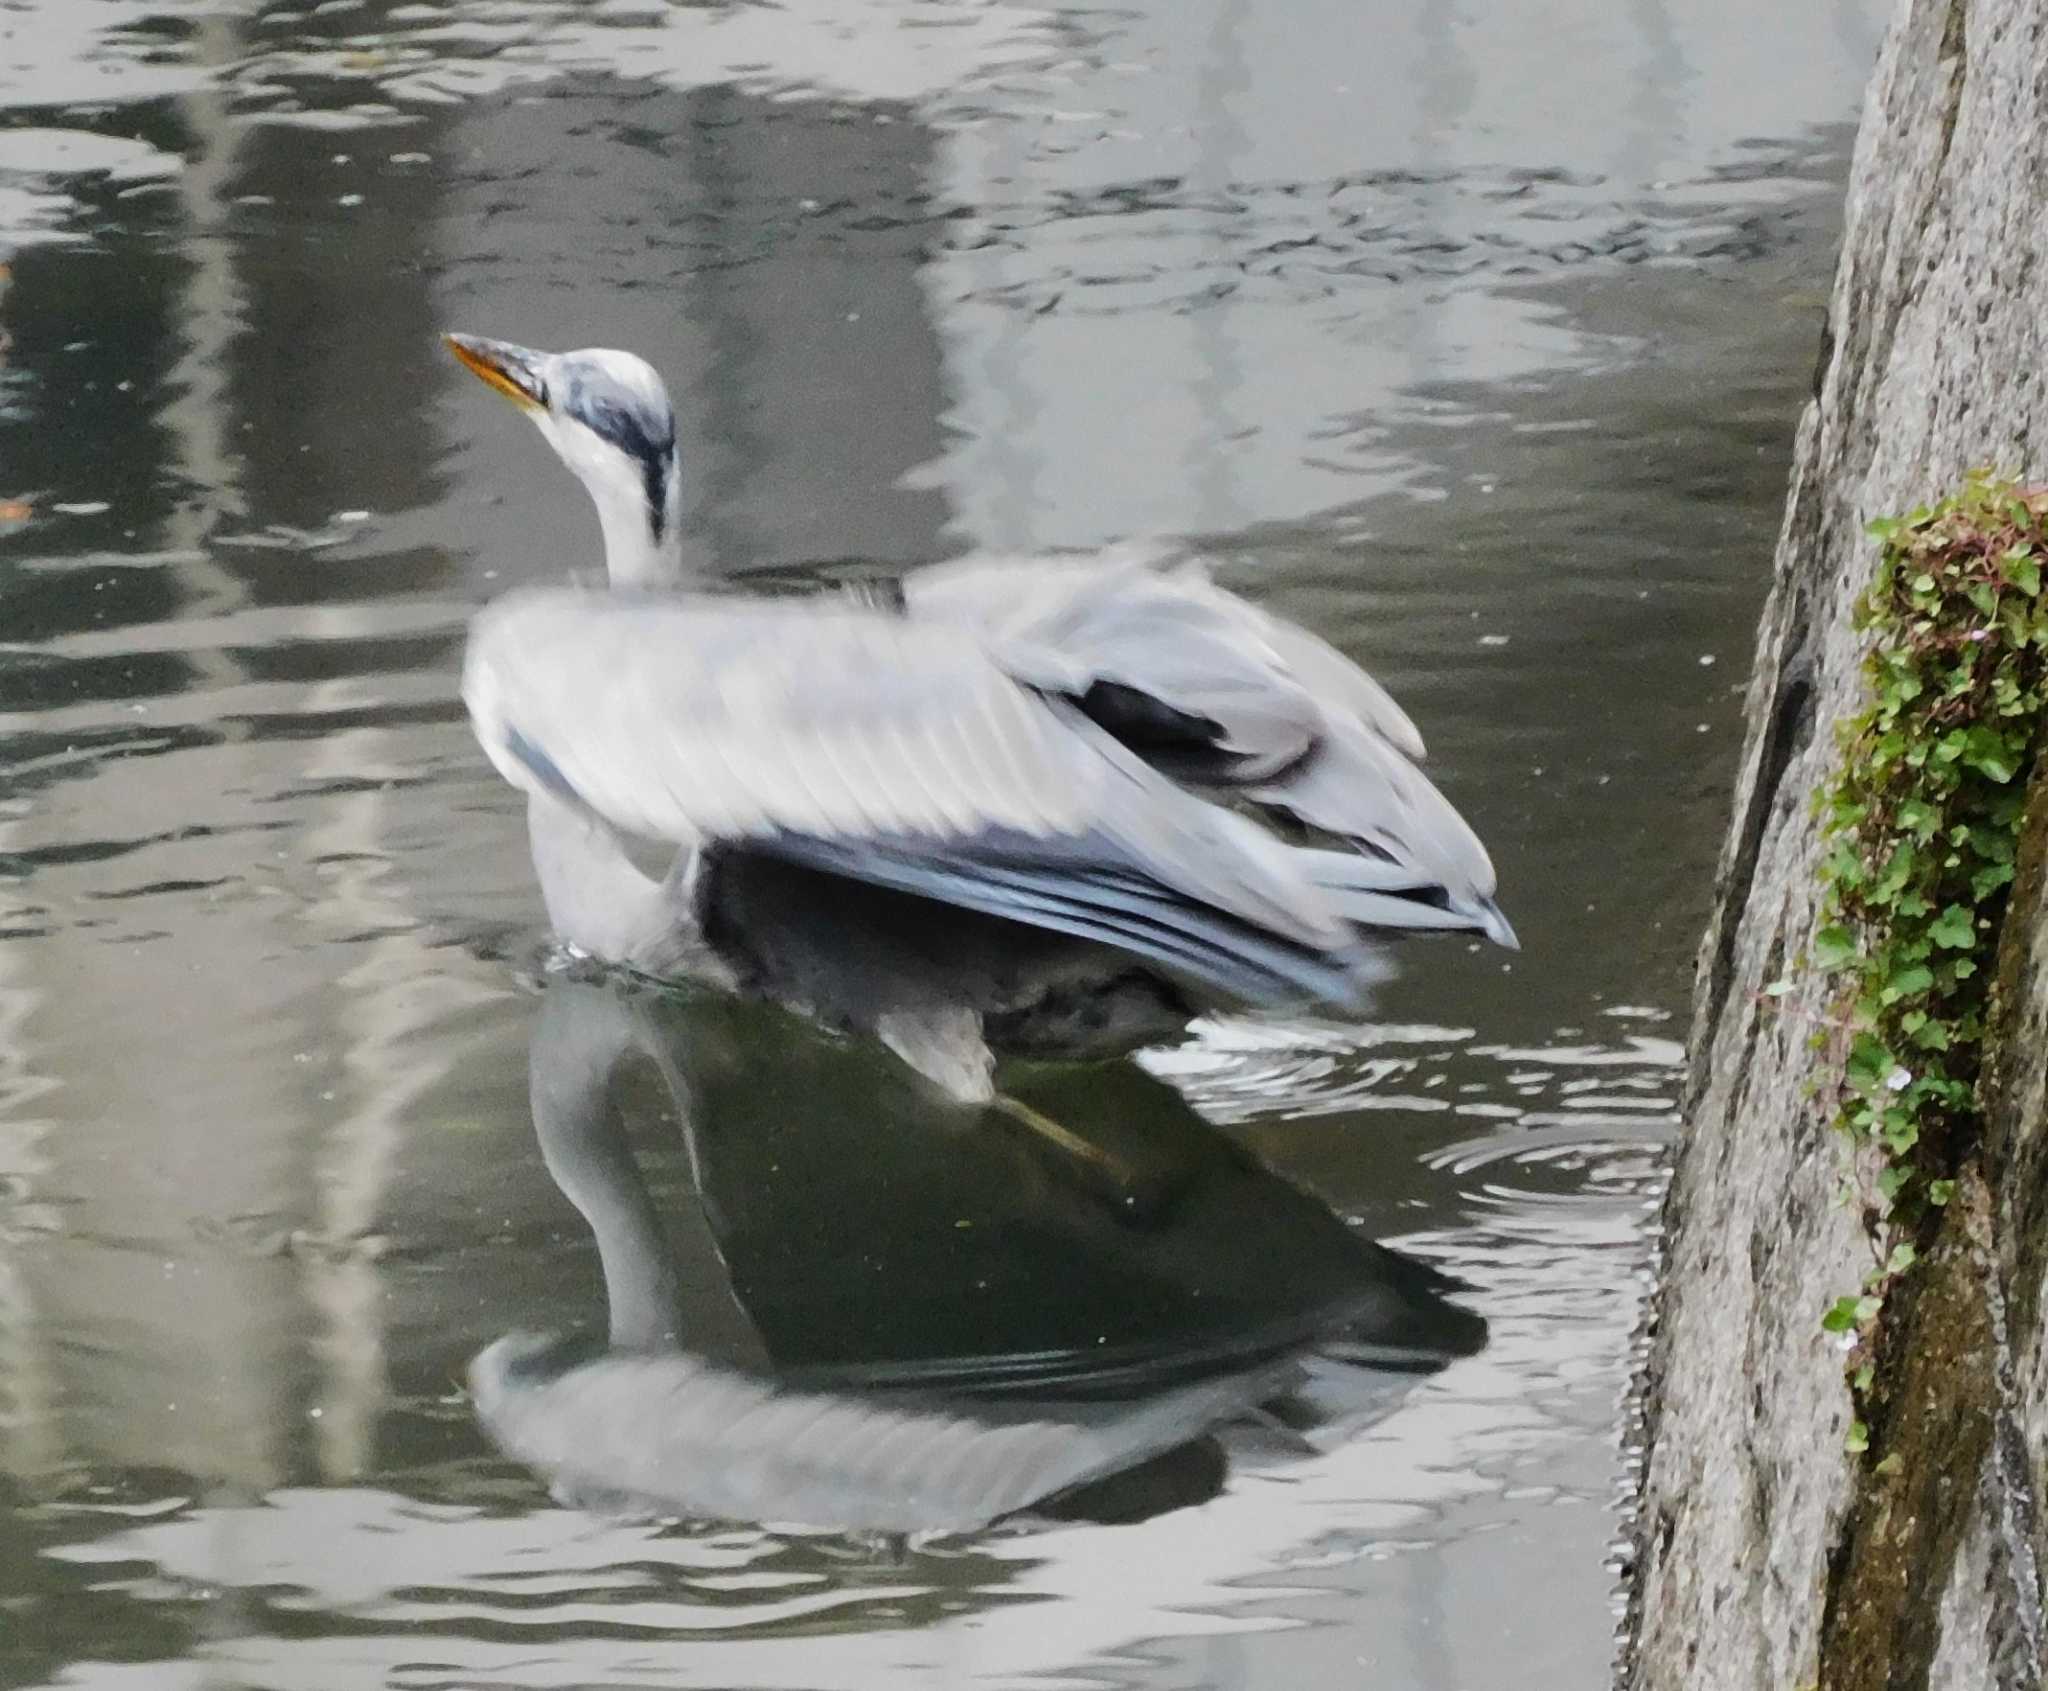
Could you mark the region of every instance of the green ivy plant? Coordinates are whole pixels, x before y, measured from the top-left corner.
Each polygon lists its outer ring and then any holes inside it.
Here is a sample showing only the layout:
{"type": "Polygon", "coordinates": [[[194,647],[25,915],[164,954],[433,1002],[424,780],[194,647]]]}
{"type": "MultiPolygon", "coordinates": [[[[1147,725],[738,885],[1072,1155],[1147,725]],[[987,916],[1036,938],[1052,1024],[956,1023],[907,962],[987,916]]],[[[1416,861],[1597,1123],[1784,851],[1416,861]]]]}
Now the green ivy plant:
{"type": "MultiPolygon", "coordinates": [[[[1869,527],[1882,549],[1875,580],[1857,608],[1857,627],[1869,637],[1867,707],[1839,727],[1841,771],[1819,798],[1828,848],[1823,867],[1823,913],[1809,961],[1841,978],[1838,1011],[1819,1035],[1836,1060],[1835,1124],[1848,1140],[1878,1263],[1859,1294],[1838,1299],[1823,1318],[1829,1332],[1857,1335],[1850,1376],[1860,1395],[1871,1384],[1867,1342],[1889,1287],[1911,1267],[1935,1213],[1953,1197],[1955,1169],[1979,1132],[1976,1090],[1997,938],[2014,869],[2026,785],[2048,696],[2048,608],[2041,597],[2043,561],[2048,561],[2048,494],[1978,471],[1951,499],[1869,527]]],[[[1852,1451],[1868,1443],[1860,1419],[1849,1434],[1852,1451]]]]}

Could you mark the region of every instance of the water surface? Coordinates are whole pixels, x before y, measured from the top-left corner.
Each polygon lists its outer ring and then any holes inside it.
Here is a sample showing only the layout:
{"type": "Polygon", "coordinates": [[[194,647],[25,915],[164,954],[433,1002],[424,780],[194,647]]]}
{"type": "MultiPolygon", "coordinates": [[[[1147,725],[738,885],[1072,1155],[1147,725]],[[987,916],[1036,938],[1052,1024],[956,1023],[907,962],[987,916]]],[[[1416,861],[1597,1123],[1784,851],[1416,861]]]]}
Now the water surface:
{"type": "MultiPolygon", "coordinates": [[[[1148,0],[1118,9],[901,0],[774,7],[510,0],[294,5],[38,0],[0,8],[0,934],[0,1684],[27,1686],[1284,1686],[1357,1680],[1434,1691],[1597,1684],[1609,1653],[1615,1416],[1680,1053],[1675,1042],[1731,778],[1742,678],[1828,274],[1844,148],[1883,9],[1873,1],[1512,5],[1506,0],[1148,0]],[[1233,584],[1334,638],[1382,677],[1423,726],[1437,778],[1493,846],[1523,953],[1420,947],[1368,1026],[1212,1022],[1144,1063],[1209,1125],[1348,1228],[1456,1273],[1491,1330],[1486,1348],[1372,1395],[1365,1372],[1329,1376],[1336,1407],[1304,1431],[1238,1416],[1209,1435],[1201,1473],[1115,1519],[1032,1520],[900,1546],[754,1525],[618,1523],[565,1502],[491,1441],[460,1386],[471,1357],[507,1332],[602,1333],[607,1311],[592,1232],[547,1171],[526,1104],[542,936],[518,807],[473,748],[453,692],[464,618],[493,593],[594,562],[582,493],[435,343],[444,328],[645,353],[677,393],[697,567],[726,578],[901,568],[979,547],[1083,547],[1150,530],[1207,538],[1233,584]]],[[[900,1230],[850,1170],[846,1204],[768,1210],[741,1282],[787,1355],[827,1361],[882,1346],[830,1293],[900,1230]]],[[[766,1035],[737,1035],[757,1127],[726,1136],[725,1203],[766,1193],[775,1144],[836,1156],[887,1090],[850,1089],[837,1136],[793,1136],[814,1091],[766,1035]]],[[[899,1355],[932,1350],[973,1248],[960,1242],[859,1304],[899,1355]]]]}

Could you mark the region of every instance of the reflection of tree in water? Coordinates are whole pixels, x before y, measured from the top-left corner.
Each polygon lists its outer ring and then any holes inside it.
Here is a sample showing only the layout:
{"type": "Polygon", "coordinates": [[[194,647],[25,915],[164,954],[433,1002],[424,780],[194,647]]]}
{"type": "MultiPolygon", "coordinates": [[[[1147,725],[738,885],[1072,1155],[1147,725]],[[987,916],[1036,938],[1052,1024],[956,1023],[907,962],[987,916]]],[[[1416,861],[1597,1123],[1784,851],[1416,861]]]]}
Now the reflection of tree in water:
{"type": "Polygon", "coordinates": [[[1305,1397],[1304,1357],[1325,1349],[1410,1370],[1432,1368],[1483,1343],[1484,1323],[1445,1300],[1442,1276],[1372,1244],[1200,1121],[1174,1091],[1128,1065],[1040,1073],[1035,1084],[1105,1154],[1145,1172],[1152,1200],[1140,1210],[1104,1200],[1090,1157],[1003,1131],[995,1114],[945,1104],[863,1048],[836,1043],[778,1011],[719,998],[675,999],[563,978],[550,985],[532,1048],[533,1116],[548,1169],[594,1231],[605,1284],[609,1340],[601,1349],[523,1336],[499,1340],[471,1368],[480,1415],[503,1445],[582,1498],[676,1513],[889,1531],[964,1530],[1145,1464],[1105,1508],[1146,1514],[1212,1494],[1223,1473],[1209,1434],[1261,1404],[1291,1400],[1299,1424],[1388,1405],[1387,1379],[1356,1366],[1337,1406],[1305,1397]]]}

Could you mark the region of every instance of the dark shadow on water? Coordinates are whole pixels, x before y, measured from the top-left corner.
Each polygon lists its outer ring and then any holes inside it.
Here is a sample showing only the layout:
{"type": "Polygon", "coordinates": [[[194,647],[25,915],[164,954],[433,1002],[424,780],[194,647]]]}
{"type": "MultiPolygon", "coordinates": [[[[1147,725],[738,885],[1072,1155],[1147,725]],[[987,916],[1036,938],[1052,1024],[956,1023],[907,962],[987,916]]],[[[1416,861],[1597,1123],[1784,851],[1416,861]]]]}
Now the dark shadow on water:
{"type": "Polygon", "coordinates": [[[1272,1405],[1293,1432],[1391,1407],[1404,1381],[1482,1347],[1485,1322],[1447,1299],[1447,1278],[1369,1241],[1202,1121],[1173,1090],[1125,1063],[1022,1075],[1015,1087],[1101,1156],[1144,1171],[1158,1199],[1140,1214],[1104,1197],[1090,1155],[1005,1128],[1002,1116],[945,1102],[878,1056],[767,1007],[560,977],[548,987],[531,1051],[534,1123],[548,1170],[594,1231],[608,1307],[604,1342],[511,1334],[487,1348],[470,1369],[479,1415],[496,1440],[578,1502],[613,1509],[887,1533],[960,1532],[1055,1501],[1067,1517],[1135,1519],[1212,1496],[1226,1477],[1215,1428],[1272,1405]],[[1312,1402],[1304,1363],[1338,1354],[1349,1368],[1322,1367],[1312,1402]]]}

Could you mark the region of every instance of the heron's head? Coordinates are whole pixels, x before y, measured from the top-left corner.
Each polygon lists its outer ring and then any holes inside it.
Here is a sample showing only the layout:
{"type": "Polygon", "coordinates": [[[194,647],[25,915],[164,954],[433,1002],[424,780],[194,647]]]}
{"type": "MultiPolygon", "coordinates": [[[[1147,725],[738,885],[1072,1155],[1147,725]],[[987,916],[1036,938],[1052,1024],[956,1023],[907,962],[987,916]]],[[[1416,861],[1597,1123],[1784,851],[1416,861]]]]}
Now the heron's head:
{"type": "Polygon", "coordinates": [[[631,353],[601,347],[551,354],[476,336],[451,333],[445,338],[456,357],[490,387],[520,407],[589,491],[603,527],[609,575],[620,585],[673,579],[679,570],[680,469],[673,409],[662,379],[650,365],[631,353]]]}

